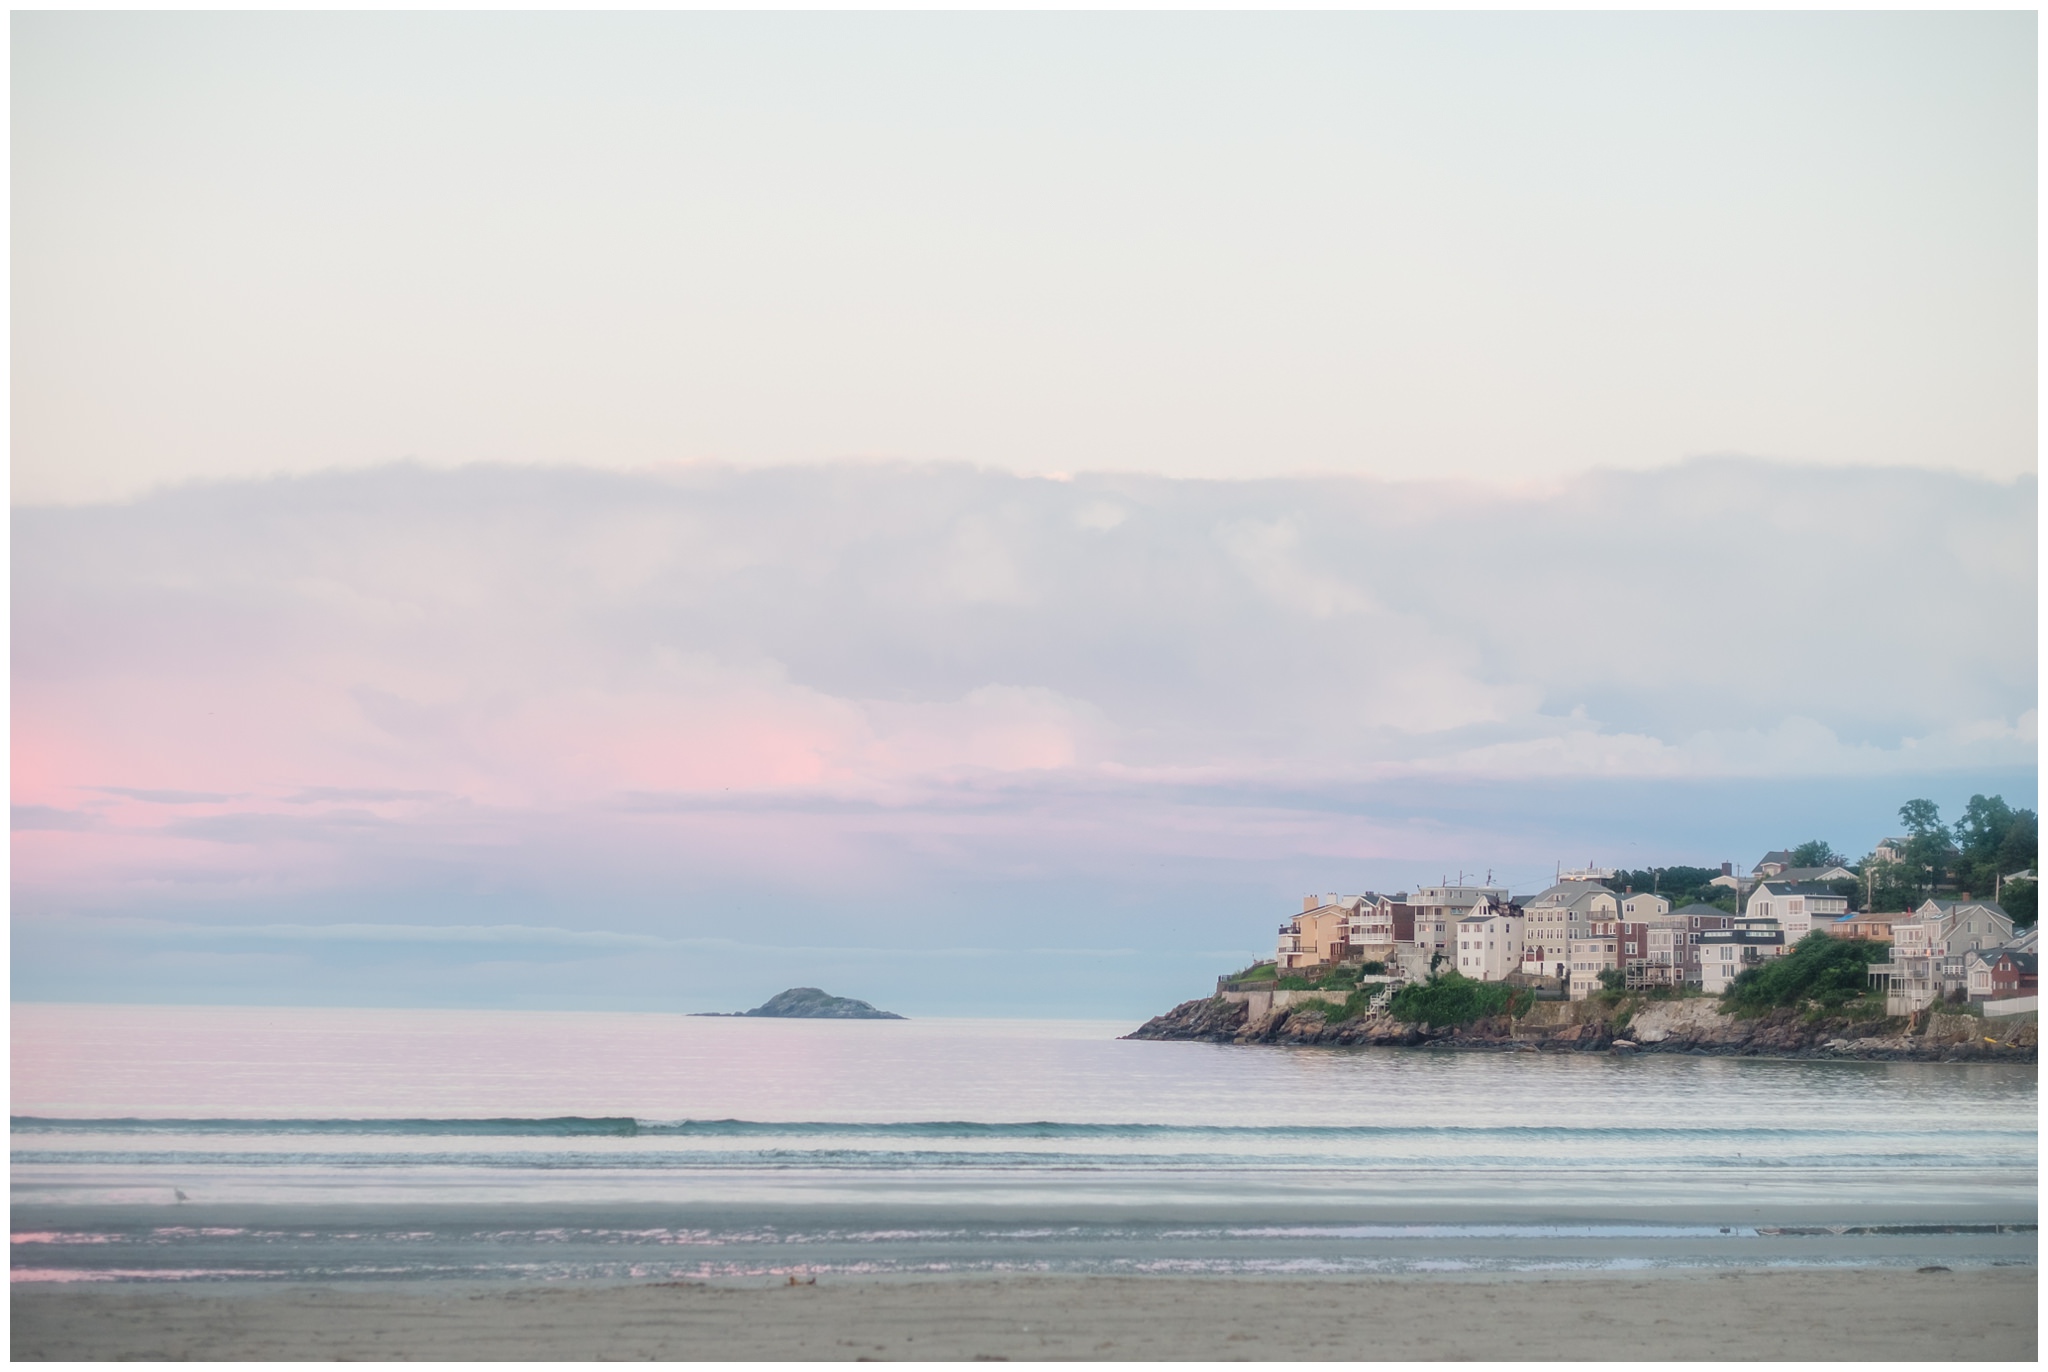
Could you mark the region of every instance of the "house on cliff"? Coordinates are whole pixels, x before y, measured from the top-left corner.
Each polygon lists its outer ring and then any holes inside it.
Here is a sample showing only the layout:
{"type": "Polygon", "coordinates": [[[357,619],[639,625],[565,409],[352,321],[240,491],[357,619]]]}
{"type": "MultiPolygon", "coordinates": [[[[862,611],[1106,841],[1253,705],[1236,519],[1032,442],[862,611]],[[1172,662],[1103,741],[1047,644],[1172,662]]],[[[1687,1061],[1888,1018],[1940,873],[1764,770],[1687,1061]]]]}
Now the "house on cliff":
{"type": "Polygon", "coordinates": [[[1702,931],[1699,946],[1702,991],[1719,996],[1743,972],[1769,959],[1784,955],[1790,947],[1783,929],[1774,919],[1745,917],[1731,921],[1731,928],[1702,931]]]}
{"type": "Polygon", "coordinates": [[[1510,903],[1511,897],[1508,888],[1482,884],[1446,884],[1435,886],[1419,886],[1409,898],[1414,920],[1414,942],[1418,954],[1426,960],[1442,954],[1446,959],[1455,953],[1456,931],[1459,921],[1477,909],[1510,903]]]}
{"type": "Polygon", "coordinates": [[[1590,881],[1564,881],[1522,902],[1526,918],[1522,970],[1527,975],[1553,978],[1562,983],[1569,980],[1572,940],[1584,938],[1592,922],[1618,918],[1621,897],[1602,883],[1590,881]]]}
{"type": "Polygon", "coordinates": [[[2008,945],[2014,939],[2011,918],[1996,903],[1979,901],[1943,903],[1929,898],[1908,917],[1894,918],[1890,960],[1870,967],[1872,983],[1887,991],[1887,1013],[1895,1015],[1911,1014],[1957,992],[1967,993],[1969,978],[1967,958],[1972,951],[2008,945]]]}
{"type": "Polygon", "coordinates": [[[1782,928],[1788,944],[1795,944],[1816,927],[1830,927],[1848,911],[1848,900],[1828,886],[1819,883],[1767,880],[1760,883],[1750,897],[1743,913],[1750,919],[1775,919],[1782,928]]]}
{"type": "Polygon", "coordinates": [[[1526,917],[1522,910],[1510,903],[1489,904],[1458,920],[1455,966],[1461,974],[1476,980],[1499,981],[1521,968],[1526,917]]]}

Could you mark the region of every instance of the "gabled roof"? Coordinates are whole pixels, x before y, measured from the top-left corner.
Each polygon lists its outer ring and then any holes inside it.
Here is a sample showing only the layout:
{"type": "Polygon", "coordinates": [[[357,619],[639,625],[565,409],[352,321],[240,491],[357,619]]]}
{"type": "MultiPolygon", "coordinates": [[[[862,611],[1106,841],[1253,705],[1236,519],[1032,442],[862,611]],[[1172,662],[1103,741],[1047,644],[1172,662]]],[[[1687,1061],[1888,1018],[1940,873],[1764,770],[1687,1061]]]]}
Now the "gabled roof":
{"type": "Polygon", "coordinates": [[[1675,916],[1694,916],[1707,915],[1729,917],[1729,912],[1717,906],[1696,902],[1674,910],[1670,913],[1675,916]]]}
{"type": "Polygon", "coordinates": [[[1987,956],[1990,961],[2009,960],[2018,971],[2025,972],[2037,972],[2037,956],[2033,953],[2006,948],[1988,951],[1987,956]]]}
{"type": "Polygon", "coordinates": [[[1547,909],[1563,908],[1574,909],[1586,907],[1603,896],[1613,900],[1618,904],[1623,897],[1598,882],[1561,882],[1525,902],[1526,906],[1540,906],[1547,909]]]}
{"type": "Polygon", "coordinates": [[[1780,874],[1779,880],[1806,881],[1854,879],[1855,875],[1839,864],[1834,864],[1824,867],[1789,868],[1780,874]],[[1842,873],[1840,877],[1827,877],[1827,873],[1842,873]]]}
{"type": "Polygon", "coordinates": [[[1997,902],[1979,900],[1957,901],[1940,901],[1931,898],[1915,910],[1915,915],[1931,904],[1941,915],[1950,915],[1982,909],[2010,921],[2011,917],[1997,902]]]}
{"type": "Polygon", "coordinates": [[[1756,890],[1774,895],[1838,897],[1831,887],[1819,883],[1774,879],[1761,882],[1756,890]]]}
{"type": "Polygon", "coordinates": [[[1767,864],[1775,864],[1785,868],[1792,865],[1794,854],[1787,850],[1776,850],[1763,855],[1752,870],[1757,871],[1767,864]]]}

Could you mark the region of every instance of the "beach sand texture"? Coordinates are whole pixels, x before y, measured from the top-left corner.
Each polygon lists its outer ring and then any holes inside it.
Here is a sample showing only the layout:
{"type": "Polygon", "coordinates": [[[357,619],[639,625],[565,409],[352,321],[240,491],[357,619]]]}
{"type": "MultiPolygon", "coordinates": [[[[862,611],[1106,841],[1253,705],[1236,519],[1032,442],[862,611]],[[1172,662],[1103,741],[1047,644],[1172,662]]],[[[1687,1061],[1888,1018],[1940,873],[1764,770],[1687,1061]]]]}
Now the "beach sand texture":
{"type": "Polygon", "coordinates": [[[1262,1360],[1594,1359],[2035,1360],[2037,1272],[2030,1267],[1928,1272],[1864,1269],[1286,1279],[1074,1276],[935,1279],[832,1279],[798,1287],[693,1283],[614,1285],[15,1285],[12,1298],[12,1357],[22,1360],[348,1359],[521,1360],[1187,1359],[1262,1360]]]}

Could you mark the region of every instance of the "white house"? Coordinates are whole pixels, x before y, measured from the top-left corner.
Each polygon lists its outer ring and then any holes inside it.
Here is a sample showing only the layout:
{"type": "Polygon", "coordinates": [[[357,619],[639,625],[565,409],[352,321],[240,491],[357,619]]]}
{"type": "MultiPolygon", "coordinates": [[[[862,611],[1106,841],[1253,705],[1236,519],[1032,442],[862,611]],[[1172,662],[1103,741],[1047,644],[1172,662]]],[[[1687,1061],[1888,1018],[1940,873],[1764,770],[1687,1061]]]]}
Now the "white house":
{"type": "Polygon", "coordinates": [[[1480,906],[1457,922],[1455,965],[1460,973],[1475,980],[1500,981],[1509,972],[1519,970],[1522,962],[1525,914],[1512,904],[1480,906]]]}
{"type": "Polygon", "coordinates": [[[1825,927],[1848,912],[1848,899],[1821,884],[1768,880],[1760,883],[1749,899],[1744,911],[1745,919],[1775,919],[1782,929],[1788,945],[1795,944],[1818,924],[1825,927]]]}
{"type": "Polygon", "coordinates": [[[1788,947],[1786,934],[1774,920],[1745,918],[1734,922],[1734,928],[1701,930],[1698,945],[1702,990],[1711,995],[1720,995],[1744,971],[1770,958],[1784,955],[1788,947]]]}
{"type": "Polygon", "coordinates": [[[1457,923],[1477,907],[1509,904],[1510,894],[1508,888],[1477,884],[1447,884],[1434,887],[1420,886],[1409,896],[1408,904],[1413,908],[1414,928],[1413,938],[1418,951],[1426,955],[1441,954],[1447,958],[1455,954],[1457,923]]]}

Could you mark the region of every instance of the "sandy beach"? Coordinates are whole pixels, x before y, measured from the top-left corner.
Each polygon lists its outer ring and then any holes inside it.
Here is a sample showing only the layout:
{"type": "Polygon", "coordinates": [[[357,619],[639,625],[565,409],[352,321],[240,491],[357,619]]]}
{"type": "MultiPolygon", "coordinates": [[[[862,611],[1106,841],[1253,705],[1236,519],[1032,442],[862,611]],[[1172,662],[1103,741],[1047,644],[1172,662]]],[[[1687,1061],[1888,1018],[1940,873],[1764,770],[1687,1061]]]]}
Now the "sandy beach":
{"type": "Polygon", "coordinates": [[[699,1283],[538,1285],[478,1284],[15,1285],[12,1296],[12,1357],[23,1360],[190,1359],[1138,1360],[1749,1359],[2034,1361],[2037,1273],[2031,1267],[1925,1272],[1891,1269],[1683,1271],[1617,1276],[1612,1274],[1340,1278],[1024,1277],[941,1279],[831,1279],[797,1287],[699,1283]]]}

